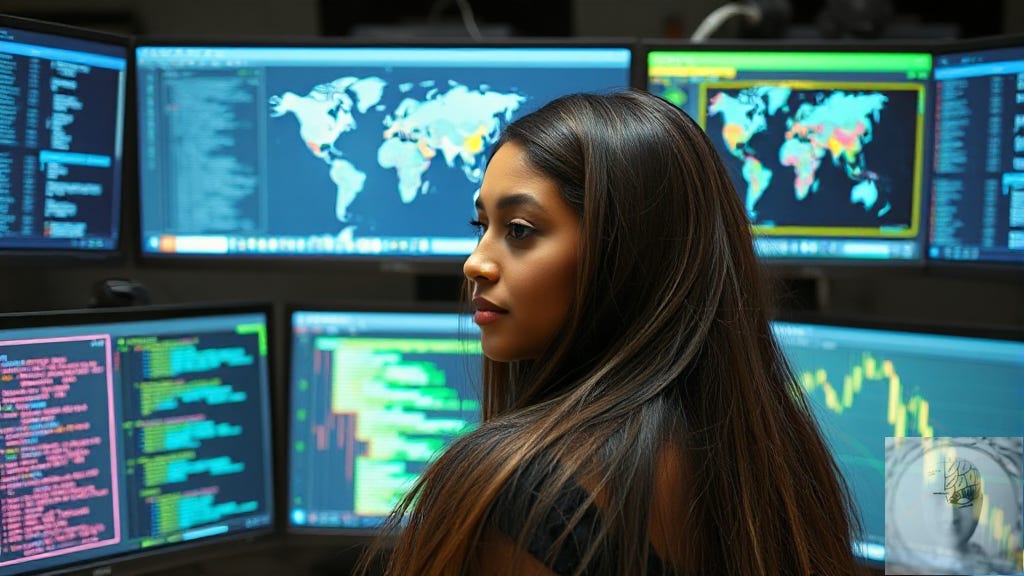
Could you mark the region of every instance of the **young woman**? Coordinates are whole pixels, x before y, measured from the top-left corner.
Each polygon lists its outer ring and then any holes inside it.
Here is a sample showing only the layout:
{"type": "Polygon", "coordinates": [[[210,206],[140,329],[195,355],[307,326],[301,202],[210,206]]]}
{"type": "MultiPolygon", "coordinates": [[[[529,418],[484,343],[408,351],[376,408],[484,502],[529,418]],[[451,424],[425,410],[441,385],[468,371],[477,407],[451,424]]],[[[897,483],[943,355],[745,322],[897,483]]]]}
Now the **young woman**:
{"type": "Polygon", "coordinates": [[[481,240],[464,265],[484,349],[484,404],[482,425],[447,448],[396,510],[392,527],[406,519],[389,559],[388,574],[610,574],[846,575],[858,572],[852,557],[850,504],[835,465],[770,330],[768,294],[742,205],[709,139],[688,116],[664,100],[637,90],[607,95],[574,95],[558,99],[509,125],[495,147],[476,203],[481,240]]]}

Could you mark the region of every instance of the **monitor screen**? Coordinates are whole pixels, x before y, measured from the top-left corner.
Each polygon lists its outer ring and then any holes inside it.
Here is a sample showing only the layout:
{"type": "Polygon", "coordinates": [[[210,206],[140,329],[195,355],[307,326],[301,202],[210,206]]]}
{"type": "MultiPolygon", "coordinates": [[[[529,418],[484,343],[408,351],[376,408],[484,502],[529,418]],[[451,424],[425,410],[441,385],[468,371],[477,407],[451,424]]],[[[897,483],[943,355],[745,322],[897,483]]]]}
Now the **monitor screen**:
{"type": "Polygon", "coordinates": [[[720,155],[746,208],[755,236],[755,247],[761,258],[796,263],[922,263],[924,238],[922,212],[926,172],[923,168],[929,139],[927,118],[932,55],[921,52],[802,50],[755,49],[748,47],[709,47],[701,50],[650,46],[646,53],[648,89],[681,107],[704,128],[720,155]]]}
{"type": "Polygon", "coordinates": [[[1015,46],[935,55],[935,149],[931,197],[931,225],[928,257],[935,262],[964,262],[1014,266],[1024,270],[1024,84],[1019,80],[1024,69],[1024,39],[1017,38],[1015,46]]]}
{"type": "Polygon", "coordinates": [[[119,249],[121,203],[122,155],[128,40],[69,27],[0,16],[0,253],[68,252],[82,254],[112,254],[119,249]]]}
{"type": "Polygon", "coordinates": [[[289,527],[295,529],[359,533],[378,529],[421,472],[454,437],[478,424],[481,413],[481,353],[478,329],[467,316],[453,312],[395,311],[294,311],[291,315],[292,338],[290,378],[289,505],[289,527]]]}
{"type": "Polygon", "coordinates": [[[180,553],[184,547],[269,533],[274,519],[270,421],[267,312],[253,308],[220,311],[179,310],[69,313],[38,316],[8,315],[0,317],[0,470],[0,571],[6,575],[58,572],[128,561],[145,553],[146,563],[180,553]]]}
{"type": "Polygon", "coordinates": [[[629,87],[632,53],[629,47],[571,45],[519,46],[475,44],[468,46],[137,46],[142,253],[144,257],[185,256],[462,259],[474,249],[477,237],[468,222],[476,216],[473,204],[493,142],[507,123],[566,93],[629,87]]]}
{"type": "MultiPolygon", "coordinates": [[[[865,560],[878,563],[891,561],[910,548],[907,535],[928,534],[936,536],[931,548],[937,555],[944,551],[939,529],[913,526],[922,516],[914,498],[898,501],[897,470],[886,450],[886,439],[922,440],[955,437],[1024,437],[1024,333],[972,336],[818,323],[776,322],[773,329],[797,376],[852,493],[863,528],[862,540],[855,542],[857,554],[865,560]]],[[[994,494],[971,541],[998,556],[1015,547],[1019,559],[1021,510],[1019,497],[996,501],[995,485],[1009,483],[1018,497],[1022,494],[1021,477],[1006,479],[993,476],[988,479],[994,494]],[[1016,534],[1016,545],[999,535],[1016,534]]],[[[913,573],[994,573],[937,571],[913,573]]]]}

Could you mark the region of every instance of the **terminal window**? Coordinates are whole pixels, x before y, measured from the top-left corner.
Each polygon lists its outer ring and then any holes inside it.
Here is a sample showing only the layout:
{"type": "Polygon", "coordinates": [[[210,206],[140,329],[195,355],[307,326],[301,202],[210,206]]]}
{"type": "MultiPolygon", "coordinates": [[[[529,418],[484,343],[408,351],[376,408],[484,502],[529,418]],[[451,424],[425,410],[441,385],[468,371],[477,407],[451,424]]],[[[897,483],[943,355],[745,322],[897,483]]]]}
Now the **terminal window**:
{"type": "Polygon", "coordinates": [[[113,545],[122,540],[117,483],[123,482],[116,457],[117,429],[113,404],[114,389],[110,335],[97,334],[63,338],[41,338],[2,342],[0,350],[0,448],[4,457],[0,469],[0,494],[3,498],[0,532],[0,567],[113,545]]]}
{"type": "Polygon", "coordinates": [[[296,312],[293,317],[290,467],[290,522],[293,527],[371,530],[380,526],[426,467],[453,439],[474,427],[480,419],[480,380],[481,353],[478,335],[463,325],[469,322],[455,314],[419,313],[296,312]]]}
{"type": "Polygon", "coordinates": [[[272,518],[268,427],[269,417],[265,318],[260,313],[222,317],[0,330],[0,497],[0,567],[8,574],[63,568],[175,544],[189,543],[270,525],[272,518]]]}
{"type": "Polygon", "coordinates": [[[922,205],[925,186],[924,153],[928,142],[927,113],[931,64],[930,54],[900,53],[651,50],[648,55],[648,89],[681,107],[705,129],[731,176],[756,235],[755,246],[760,256],[773,259],[911,261],[923,259],[922,205]]]}
{"type": "Polygon", "coordinates": [[[931,223],[929,257],[937,261],[975,262],[1024,266],[1024,80],[1024,47],[1015,47],[936,56],[935,81],[936,86],[934,175],[932,183],[931,223]]]}
{"type": "Polygon", "coordinates": [[[127,45],[74,38],[65,33],[53,34],[17,29],[0,22],[0,250],[115,251],[118,247],[121,201],[121,162],[127,57],[127,45]]]}

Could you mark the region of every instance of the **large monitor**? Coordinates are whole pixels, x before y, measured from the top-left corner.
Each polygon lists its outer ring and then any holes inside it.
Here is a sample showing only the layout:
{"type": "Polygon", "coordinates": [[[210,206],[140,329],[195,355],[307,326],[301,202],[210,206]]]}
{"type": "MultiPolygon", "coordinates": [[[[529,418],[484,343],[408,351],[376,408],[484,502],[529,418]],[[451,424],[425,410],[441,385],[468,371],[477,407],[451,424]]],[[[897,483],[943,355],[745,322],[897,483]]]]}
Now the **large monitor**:
{"type": "Polygon", "coordinates": [[[1024,67],[1024,36],[970,44],[953,44],[937,52],[935,59],[935,148],[932,185],[928,258],[935,264],[968,265],[978,264],[1024,271],[1024,87],[1020,80],[1024,67]]]}
{"type": "MultiPolygon", "coordinates": [[[[903,328],[807,320],[774,322],[774,331],[817,417],[855,500],[864,534],[854,550],[866,563],[879,564],[907,556],[909,535],[935,535],[931,551],[936,558],[951,551],[942,547],[942,526],[915,527],[914,523],[925,517],[915,498],[901,501],[895,466],[887,457],[886,438],[933,442],[940,438],[1018,438],[1024,435],[1024,330],[1004,332],[903,328]]],[[[992,495],[970,542],[995,556],[1021,554],[1021,495],[1024,490],[1019,473],[1005,478],[991,474],[987,481],[992,495]],[[994,497],[999,485],[1011,496],[999,501],[994,497]]],[[[940,571],[911,573],[952,573],[940,571]]]]}
{"type": "Polygon", "coordinates": [[[274,521],[267,307],[219,306],[210,308],[157,308],[0,315],[0,556],[0,573],[13,575],[107,570],[112,564],[129,571],[183,563],[225,544],[223,552],[271,531],[274,521]]]}
{"type": "Polygon", "coordinates": [[[881,50],[876,48],[731,45],[651,44],[645,47],[647,89],[681,107],[704,128],[728,169],[755,232],[755,247],[761,258],[778,263],[807,264],[896,263],[922,265],[925,228],[922,216],[927,187],[927,160],[932,56],[926,50],[881,50]]]}
{"type": "Polygon", "coordinates": [[[118,252],[121,229],[122,154],[129,38],[26,19],[0,16],[0,256],[62,253],[108,257],[118,252]]]}
{"type": "Polygon", "coordinates": [[[160,45],[142,42],[136,49],[138,75],[140,191],[143,258],[182,257],[461,260],[473,250],[477,238],[468,223],[475,215],[473,204],[493,142],[507,123],[566,93],[624,88],[631,84],[631,46],[573,42],[545,44],[295,45],[160,45]]]}
{"type": "Polygon", "coordinates": [[[451,440],[475,426],[481,417],[481,353],[478,329],[468,315],[450,311],[367,309],[329,310],[298,309],[291,312],[290,421],[288,459],[288,524],[289,530],[367,536],[379,528],[422,471],[451,440]]]}

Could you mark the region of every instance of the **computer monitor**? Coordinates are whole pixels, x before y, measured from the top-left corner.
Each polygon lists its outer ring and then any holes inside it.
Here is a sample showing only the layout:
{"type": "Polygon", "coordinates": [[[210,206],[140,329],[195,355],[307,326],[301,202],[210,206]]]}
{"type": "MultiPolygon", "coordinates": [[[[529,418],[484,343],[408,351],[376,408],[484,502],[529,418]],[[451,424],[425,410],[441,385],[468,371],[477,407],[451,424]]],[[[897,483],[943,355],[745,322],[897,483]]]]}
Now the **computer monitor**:
{"type": "Polygon", "coordinates": [[[565,93],[623,88],[631,85],[631,46],[573,42],[386,45],[229,45],[224,43],[159,45],[143,41],[137,46],[142,257],[147,258],[189,257],[362,259],[460,261],[474,249],[477,237],[468,222],[476,216],[473,204],[492,147],[504,125],[565,93]]]}
{"type": "Polygon", "coordinates": [[[118,253],[121,229],[122,163],[127,64],[129,55],[129,38],[28,19],[0,16],[0,257],[61,253],[67,255],[110,257],[118,253]]]}
{"type": "Polygon", "coordinates": [[[980,265],[1024,271],[1024,115],[1021,111],[1024,89],[1019,78],[1024,69],[1024,36],[1008,36],[993,40],[966,42],[944,46],[935,54],[935,148],[931,189],[930,228],[928,254],[931,263],[961,266],[980,265]]]}
{"type": "MultiPolygon", "coordinates": [[[[852,493],[863,529],[862,538],[855,543],[855,552],[864,562],[877,565],[898,556],[901,528],[900,502],[894,502],[893,465],[886,460],[886,438],[934,440],[941,437],[1024,437],[1024,331],[985,331],[894,327],[877,324],[800,319],[774,322],[773,330],[791,364],[852,493]]],[[[974,532],[973,540],[989,548],[998,548],[998,534],[1014,533],[1020,546],[1020,499],[1004,501],[998,514],[995,501],[985,512],[985,523],[974,532]]],[[[1021,479],[1016,477],[1016,495],[1022,494],[1021,479]]],[[[1001,479],[992,476],[988,482],[994,487],[1001,479]]],[[[934,526],[916,530],[922,533],[939,529],[934,526]]]]}
{"type": "Polygon", "coordinates": [[[0,315],[0,455],[0,572],[6,575],[151,569],[183,563],[217,550],[216,544],[226,545],[220,553],[272,531],[274,521],[268,342],[268,307],[219,306],[189,308],[173,307],[0,315]]]}
{"type": "Polygon", "coordinates": [[[468,315],[452,311],[365,309],[329,310],[297,309],[291,312],[291,335],[288,530],[368,537],[381,527],[392,510],[429,463],[457,436],[475,427],[481,416],[481,375],[482,357],[478,330],[468,315]]]}
{"type": "Polygon", "coordinates": [[[924,50],[885,50],[872,47],[729,44],[648,44],[644,50],[648,90],[680,106],[704,128],[719,153],[745,206],[755,234],[755,249],[763,259],[780,264],[883,264],[922,265],[925,233],[923,218],[927,171],[924,167],[930,142],[929,115],[932,55],[924,50]]]}

